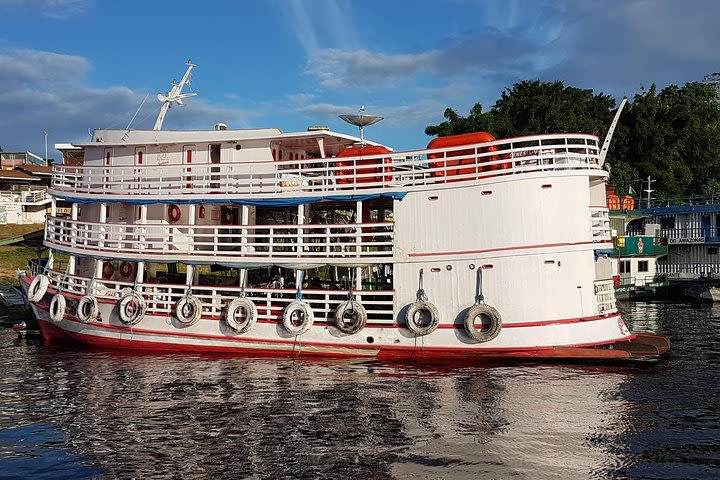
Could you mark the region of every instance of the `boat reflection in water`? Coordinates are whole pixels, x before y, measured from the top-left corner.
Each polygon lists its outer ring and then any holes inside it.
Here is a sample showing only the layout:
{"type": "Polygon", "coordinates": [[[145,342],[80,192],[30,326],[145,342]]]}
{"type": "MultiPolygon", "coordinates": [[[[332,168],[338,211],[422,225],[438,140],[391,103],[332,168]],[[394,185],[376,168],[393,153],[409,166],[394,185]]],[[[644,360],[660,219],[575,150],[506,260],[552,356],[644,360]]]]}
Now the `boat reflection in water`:
{"type": "Polygon", "coordinates": [[[627,377],[627,367],[565,366],[499,366],[421,369],[415,367],[372,363],[334,363],[263,359],[125,355],[93,351],[65,352],[61,361],[56,352],[40,353],[35,385],[25,393],[37,395],[38,410],[64,434],[64,448],[112,478],[223,477],[241,478],[253,475],[263,478],[437,478],[451,473],[453,478],[527,476],[533,478],[587,478],[617,464],[607,446],[608,438],[622,429],[626,402],[616,394],[627,377]]]}

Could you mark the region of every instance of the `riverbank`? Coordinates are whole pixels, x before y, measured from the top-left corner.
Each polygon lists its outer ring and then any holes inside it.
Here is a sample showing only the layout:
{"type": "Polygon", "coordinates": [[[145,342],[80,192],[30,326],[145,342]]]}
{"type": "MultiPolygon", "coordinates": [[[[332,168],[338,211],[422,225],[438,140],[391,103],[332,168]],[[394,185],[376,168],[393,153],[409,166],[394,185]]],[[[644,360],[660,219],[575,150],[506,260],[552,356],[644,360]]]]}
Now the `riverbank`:
{"type": "MultiPolygon", "coordinates": [[[[0,283],[10,283],[14,285],[19,285],[17,277],[17,269],[27,269],[27,261],[32,258],[36,258],[41,250],[25,246],[11,245],[0,245],[0,283]]],[[[20,225],[10,224],[3,225],[0,231],[0,242],[18,238],[31,233],[43,230],[44,224],[41,223],[37,224],[20,225]]]]}

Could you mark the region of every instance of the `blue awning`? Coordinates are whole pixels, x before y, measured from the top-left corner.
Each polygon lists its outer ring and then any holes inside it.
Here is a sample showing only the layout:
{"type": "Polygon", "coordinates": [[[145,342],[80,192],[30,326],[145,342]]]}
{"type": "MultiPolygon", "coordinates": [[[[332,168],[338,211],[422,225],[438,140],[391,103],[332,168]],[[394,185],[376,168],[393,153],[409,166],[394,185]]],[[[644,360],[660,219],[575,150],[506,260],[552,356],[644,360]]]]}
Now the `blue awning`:
{"type": "Polygon", "coordinates": [[[58,196],[56,197],[72,203],[85,204],[89,204],[102,202],[109,203],[124,203],[136,205],[167,204],[200,204],[217,203],[269,207],[282,207],[295,206],[306,203],[314,203],[322,201],[330,201],[351,202],[371,200],[381,198],[389,198],[401,200],[406,196],[407,192],[388,192],[384,193],[379,193],[363,195],[327,195],[323,196],[255,199],[250,198],[246,199],[224,199],[206,198],[189,200],[180,198],[166,199],[92,199],[78,198],[66,196],[58,196]]]}

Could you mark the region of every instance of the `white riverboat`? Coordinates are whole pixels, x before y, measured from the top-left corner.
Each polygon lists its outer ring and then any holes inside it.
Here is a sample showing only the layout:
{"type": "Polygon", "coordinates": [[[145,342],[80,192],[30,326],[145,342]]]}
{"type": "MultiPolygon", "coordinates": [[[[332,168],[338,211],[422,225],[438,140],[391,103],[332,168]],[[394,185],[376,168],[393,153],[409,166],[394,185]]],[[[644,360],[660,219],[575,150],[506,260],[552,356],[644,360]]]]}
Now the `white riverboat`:
{"type": "Polygon", "coordinates": [[[613,248],[604,191],[607,177],[597,136],[565,133],[496,140],[485,133],[435,139],[426,149],[403,152],[360,138],[322,128],[287,134],[278,129],[232,130],[222,125],[207,131],[159,131],[169,103],[181,101],[184,80],[167,95],[155,130],[96,130],[88,143],[74,145],[84,150],[83,163],[55,165],[51,187],[52,211],[46,225],[45,245],[52,250],[47,264],[25,275],[23,282],[47,339],[73,339],[92,345],[128,349],[268,354],[476,360],[493,357],[612,358],[663,353],[668,347],[665,337],[629,332],[616,308],[612,278],[596,266],[596,252],[613,248]],[[55,206],[60,199],[71,203],[70,215],[60,215],[55,206]]]}

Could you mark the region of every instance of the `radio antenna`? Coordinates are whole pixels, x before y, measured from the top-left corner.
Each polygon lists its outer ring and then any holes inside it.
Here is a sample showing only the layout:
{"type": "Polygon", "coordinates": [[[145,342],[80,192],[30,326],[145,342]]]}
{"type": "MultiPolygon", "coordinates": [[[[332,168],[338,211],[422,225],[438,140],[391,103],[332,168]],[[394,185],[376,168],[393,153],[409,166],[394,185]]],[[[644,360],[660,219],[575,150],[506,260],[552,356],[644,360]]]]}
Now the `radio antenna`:
{"type": "Polygon", "coordinates": [[[196,66],[189,59],[186,64],[188,68],[179,84],[175,81],[172,82],[173,88],[164,95],[160,94],[156,95],[158,100],[163,103],[159,114],[156,120],[153,130],[161,130],[164,119],[169,108],[174,103],[180,106],[185,106],[182,99],[192,97],[198,95],[195,93],[182,94],[181,92],[184,86],[190,83],[192,69],[196,66]]]}

